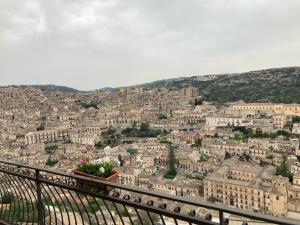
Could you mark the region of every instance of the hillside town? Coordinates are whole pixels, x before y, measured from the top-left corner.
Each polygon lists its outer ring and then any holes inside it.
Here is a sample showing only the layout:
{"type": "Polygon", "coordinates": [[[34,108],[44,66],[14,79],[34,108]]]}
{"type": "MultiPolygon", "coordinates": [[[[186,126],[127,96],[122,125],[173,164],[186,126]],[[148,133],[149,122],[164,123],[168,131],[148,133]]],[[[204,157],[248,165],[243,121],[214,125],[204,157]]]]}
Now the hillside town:
{"type": "Polygon", "coordinates": [[[300,104],[260,103],[250,103],[238,102],[230,103],[208,102],[203,100],[201,90],[191,85],[181,89],[161,88],[145,88],[139,87],[121,88],[108,92],[101,91],[72,93],[62,92],[49,92],[41,89],[10,87],[0,89],[0,159],[71,173],[81,160],[96,161],[117,161],[118,183],[161,192],[176,196],[185,196],[251,211],[282,217],[300,214],[300,104]]]}

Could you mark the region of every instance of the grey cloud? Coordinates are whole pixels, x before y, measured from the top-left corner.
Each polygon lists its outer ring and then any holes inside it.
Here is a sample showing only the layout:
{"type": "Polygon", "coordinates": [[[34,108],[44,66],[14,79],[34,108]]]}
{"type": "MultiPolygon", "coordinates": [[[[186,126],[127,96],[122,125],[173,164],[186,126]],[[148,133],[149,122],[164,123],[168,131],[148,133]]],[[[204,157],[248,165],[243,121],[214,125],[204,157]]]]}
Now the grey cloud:
{"type": "Polygon", "coordinates": [[[299,37],[300,5],[299,0],[289,0],[285,1],[275,0],[191,0],[187,1],[177,0],[170,1],[154,0],[149,1],[143,0],[55,0],[51,1],[37,0],[0,0],[0,84],[21,84],[52,83],[66,85],[85,90],[93,89],[105,86],[121,86],[170,77],[183,76],[221,72],[233,72],[272,67],[299,65],[300,45],[299,37]]]}

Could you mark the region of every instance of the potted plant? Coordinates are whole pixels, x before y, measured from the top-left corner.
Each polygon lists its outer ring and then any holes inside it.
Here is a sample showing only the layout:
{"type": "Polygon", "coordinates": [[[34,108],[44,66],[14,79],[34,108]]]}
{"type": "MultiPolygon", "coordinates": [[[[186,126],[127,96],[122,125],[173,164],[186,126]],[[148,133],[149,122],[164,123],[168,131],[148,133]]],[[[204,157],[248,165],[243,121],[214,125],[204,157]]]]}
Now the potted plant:
{"type": "MultiPolygon", "coordinates": [[[[91,162],[84,160],[80,160],[80,164],[78,164],[76,168],[71,171],[76,175],[83,176],[88,178],[92,178],[97,180],[111,182],[116,183],[118,180],[118,175],[117,171],[114,170],[115,166],[115,162],[91,162]]],[[[83,179],[77,178],[76,180],[79,184],[100,190],[106,190],[110,191],[114,188],[113,187],[109,187],[105,188],[105,185],[87,179],[83,179]]]]}

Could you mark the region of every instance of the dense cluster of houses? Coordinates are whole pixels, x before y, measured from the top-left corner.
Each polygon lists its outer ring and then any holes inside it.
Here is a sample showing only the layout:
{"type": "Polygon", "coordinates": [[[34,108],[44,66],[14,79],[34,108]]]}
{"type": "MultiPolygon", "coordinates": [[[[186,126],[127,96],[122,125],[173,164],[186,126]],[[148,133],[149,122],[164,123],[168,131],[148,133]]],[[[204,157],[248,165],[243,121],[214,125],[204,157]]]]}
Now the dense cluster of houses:
{"type": "Polygon", "coordinates": [[[229,205],[229,206],[281,216],[286,216],[289,211],[300,212],[300,153],[299,146],[300,124],[300,104],[241,103],[216,104],[202,100],[198,89],[192,86],[177,90],[164,88],[157,89],[121,88],[112,92],[83,92],[75,93],[49,92],[32,88],[0,88],[0,158],[43,167],[52,167],[58,170],[69,171],[82,159],[94,160],[104,158],[122,162],[118,168],[120,183],[156,190],[179,196],[188,196],[229,205]],[[162,130],[159,136],[145,136],[129,137],[121,131],[129,127],[139,127],[146,122],[151,129],[162,130]],[[165,179],[164,174],[168,167],[170,143],[175,146],[176,166],[177,176],[173,179],[165,179]],[[289,165],[289,177],[282,176],[277,172],[283,161],[289,165]]]}

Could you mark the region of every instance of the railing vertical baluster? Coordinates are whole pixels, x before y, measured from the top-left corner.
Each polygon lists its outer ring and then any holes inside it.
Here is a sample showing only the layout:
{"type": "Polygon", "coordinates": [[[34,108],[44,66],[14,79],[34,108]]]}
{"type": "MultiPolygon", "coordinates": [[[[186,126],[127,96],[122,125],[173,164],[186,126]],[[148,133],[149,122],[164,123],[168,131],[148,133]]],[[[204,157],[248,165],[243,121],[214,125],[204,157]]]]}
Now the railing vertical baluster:
{"type": "Polygon", "coordinates": [[[141,225],[145,225],[143,223],[143,221],[139,213],[137,208],[134,208],[135,211],[138,217],[139,221],[141,225]]]}
{"type": "Polygon", "coordinates": [[[104,196],[107,196],[109,194],[108,187],[105,183],[104,188],[104,196]]]}
{"type": "Polygon", "coordinates": [[[155,223],[154,223],[152,218],[149,212],[147,210],[146,212],[149,218],[152,225],[155,225],[155,223]]]}
{"type": "Polygon", "coordinates": [[[220,225],[224,225],[223,212],[220,208],[219,210],[219,223],[220,225]]]}
{"type": "Polygon", "coordinates": [[[38,221],[39,225],[45,225],[44,220],[44,214],[43,209],[44,209],[43,207],[41,190],[40,173],[39,169],[35,169],[35,176],[36,174],[35,178],[37,194],[37,198],[38,202],[37,201],[38,213],[38,221]]]}
{"type": "MultiPolygon", "coordinates": [[[[7,181],[6,174],[3,174],[3,182],[0,182],[0,186],[2,190],[3,188],[3,193],[1,193],[1,196],[5,194],[7,191],[8,193],[9,188],[6,185],[7,181]]],[[[9,218],[10,206],[7,204],[5,204],[4,209],[4,214],[1,213],[1,214],[0,220],[3,214],[3,219],[7,219],[7,212],[8,214],[8,220],[9,218]]],[[[1,209],[2,211],[2,206],[1,209]]]]}
{"type": "Polygon", "coordinates": [[[299,225],[299,221],[289,220],[282,218],[278,218],[267,215],[263,215],[224,206],[220,206],[191,199],[178,198],[150,191],[107,182],[97,181],[101,187],[101,191],[92,189],[85,187],[81,188],[76,185],[75,181],[83,178],[71,175],[35,167],[25,166],[13,163],[7,163],[0,160],[0,200],[7,194],[13,195],[1,203],[0,212],[0,221],[4,219],[5,224],[31,224],[42,225],[64,223],[97,224],[123,224],[128,223],[132,224],[136,223],[144,225],[145,223],[158,224],[160,219],[162,224],[166,224],[171,219],[175,225],[182,221],[190,225],[195,224],[212,225],[214,224],[227,225],[234,221],[245,224],[248,223],[242,220],[257,221],[264,221],[265,223],[287,225],[299,225]],[[215,223],[212,219],[211,213],[202,218],[202,217],[195,215],[196,207],[205,208],[215,211],[219,217],[219,221],[215,223]],[[173,211],[166,207],[166,203],[155,206],[154,202],[156,198],[177,203],[173,211]],[[117,190],[123,190],[130,193],[123,196],[111,194],[109,192],[113,187],[115,191],[117,190]],[[19,168],[29,168],[34,174],[24,171],[21,173],[19,168]],[[185,210],[179,210],[186,206],[191,212],[186,214],[185,210]],[[75,180],[73,182],[65,182],[66,178],[75,180]],[[235,218],[236,215],[245,219],[241,220],[235,218]],[[67,216],[69,222],[63,222],[67,216]],[[146,201],[142,201],[141,194],[146,201]],[[229,215],[233,215],[234,217],[229,219],[229,215]],[[8,165],[13,166],[1,166],[1,164],[8,165]],[[56,212],[61,215],[58,218],[56,212]],[[120,221],[116,220],[119,215],[120,221]],[[103,220],[99,221],[102,215],[103,220]],[[70,216],[74,215],[74,220],[70,216]],[[133,216],[135,210],[136,216],[133,216]]]}
{"type": "Polygon", "coordinates": [[[114,207],[119,217],[122,224],[123,225],[125,225],[123,218],[117,206],[113,201],[112,204],[114,207]]]}
{"type": "Polygon", "coordinates": [[[128,211],[125,205],[123,204],[122,204],[125,211],[129,218],[130,222],[131,225],[135,224],[134,223],[129,212],[128,211]]]}
{"type": "Polygon", "coordinates": [[[178,222],[176,218],[174,218],[175,225],[178,225],[178,222]]]}
{"type": "Polygon", "coordinates": [[[111,211],[108,206],[108,205],[104,199],[102,199],[105,206],[108,211],[110,216],[112,219],[113,224],[116,225],[116,222],[113,215],[112,215],[111,211]]]}

